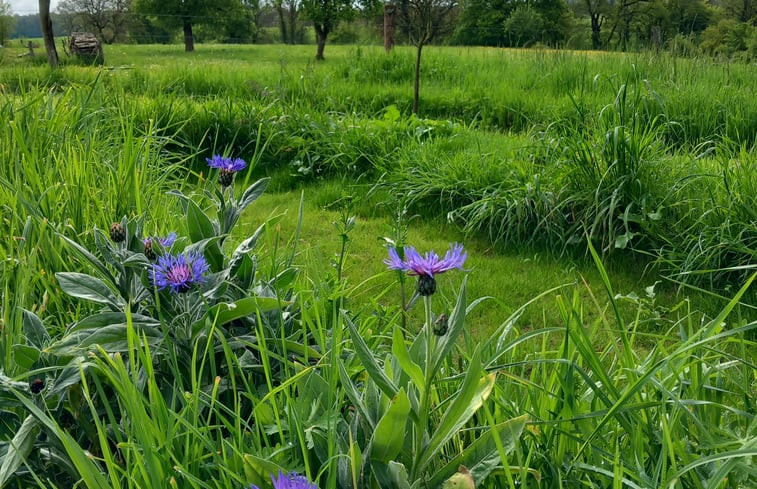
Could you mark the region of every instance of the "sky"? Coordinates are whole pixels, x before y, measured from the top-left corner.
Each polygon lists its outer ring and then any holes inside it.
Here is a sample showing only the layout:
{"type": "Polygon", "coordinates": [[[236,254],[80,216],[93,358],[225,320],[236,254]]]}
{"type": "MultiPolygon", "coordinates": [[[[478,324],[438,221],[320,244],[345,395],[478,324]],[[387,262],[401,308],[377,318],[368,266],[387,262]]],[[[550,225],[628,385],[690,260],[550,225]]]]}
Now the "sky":
{"type": "MultiPolygon", "coordinates": [[[[37,13],[39,10],[38,5],[38,0],[7,0],[5,1],[11,5],[13,12],[21,15],[37,13]]],[[[51,11],[53,11],[57,8],[58,0],[51,0],[51,11]]]]}

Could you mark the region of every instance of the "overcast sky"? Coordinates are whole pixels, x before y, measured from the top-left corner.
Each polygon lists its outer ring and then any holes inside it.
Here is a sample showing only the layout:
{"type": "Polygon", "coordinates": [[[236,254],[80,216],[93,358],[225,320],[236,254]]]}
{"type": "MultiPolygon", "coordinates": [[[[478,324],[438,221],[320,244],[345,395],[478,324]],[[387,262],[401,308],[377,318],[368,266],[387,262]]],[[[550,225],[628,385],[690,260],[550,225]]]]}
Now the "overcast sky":
{"type": "MultiPolygon", "coordinates": [[[[38,0],[8,0],[12,8],[14,13],[21,14],[21,15],[37,13],[39,11],[38,4],[39,6],[38,0]]],[[[53,11],[57,8],[58,0],[51,0],[51,11],[53,11]]]]}

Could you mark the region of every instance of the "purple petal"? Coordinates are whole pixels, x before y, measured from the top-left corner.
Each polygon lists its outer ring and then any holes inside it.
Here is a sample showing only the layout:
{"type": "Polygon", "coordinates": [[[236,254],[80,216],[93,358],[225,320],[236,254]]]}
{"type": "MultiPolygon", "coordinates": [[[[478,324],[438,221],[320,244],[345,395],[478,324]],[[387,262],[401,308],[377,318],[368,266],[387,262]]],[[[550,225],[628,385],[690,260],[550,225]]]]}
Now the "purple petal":
{"type": "Polygon", "coordinates": [[[399,256],[396,249],[393,246],[388,249],[389,258],[382,261],[387,265],[389,269],[394,270],[406,270],[406,265],[403,261],[399,256]]]}

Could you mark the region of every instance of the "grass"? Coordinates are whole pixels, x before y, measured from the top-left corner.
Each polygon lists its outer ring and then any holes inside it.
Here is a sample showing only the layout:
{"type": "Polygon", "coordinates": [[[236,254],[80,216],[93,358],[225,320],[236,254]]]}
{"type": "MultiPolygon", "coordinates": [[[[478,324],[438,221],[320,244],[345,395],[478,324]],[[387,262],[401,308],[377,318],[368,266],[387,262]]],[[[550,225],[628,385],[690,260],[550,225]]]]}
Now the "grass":
{"type": "Polygon", "coordinates": [[[227,488],[268,484],[268,473],[298,469],[324,489],[377,488],[389,469],[442,482],[460,459],[470,466],[481,487],[752,487],[754,480],[754,313],[749,286],[754,277],[754,102],[748,94],[755,76],[750,66],[652,56],[484,49],[432,48],[425,59],[424,118],[408,117],[410,52],[402,49],[387,57],[374,47],[327,47],[327,63],[313,64],[310,47],[202,46],[191,56],[175,46],[112,46],[105,52],[111,71],[68,64],[58,72],[27,65],[7,54],[0,69],[1,160],[0,201],[3,255],[0,348],[0,487],[156,487],[227,488]],[[150,283],[137,238],[174,231],[213,258],[221,278],[199,295],[150,294],[132,303],[132,293],[150,283]],[[442,274],[426,314],[419,300],[406,316],[401,307],[401,281],[384,267],[387,239],[429,251],[463,241],[469,254],[466,275],[442,274]],[[254,172],[236,175],[237,192],[260,176],[273,177],[267,193],[247,210],[217,259],[214,200],[219,194],[203,159],[216,152],[254,160],[254,172]],[[125,216],[130,225],[145,220],[124,263],[106,236],[109,225],[125,216]],[[444,313],[459,338],[426,335],[444,313]],[[81,275],[56,280],[55,272],[92,273],[86,293],[72,286],[81,275]],[[436,348],[449,348],[434,371],[427,360],[436,348]],[[196,197],[197,208],[166,192],[178,189],[196,197]],[[677,285],[698,276],[699,292],[677,285]],[[116,293],[124,302],[91,302],[104,296],[116,293]],[[90,344],[83,333],[102,335],[90,344]]]}

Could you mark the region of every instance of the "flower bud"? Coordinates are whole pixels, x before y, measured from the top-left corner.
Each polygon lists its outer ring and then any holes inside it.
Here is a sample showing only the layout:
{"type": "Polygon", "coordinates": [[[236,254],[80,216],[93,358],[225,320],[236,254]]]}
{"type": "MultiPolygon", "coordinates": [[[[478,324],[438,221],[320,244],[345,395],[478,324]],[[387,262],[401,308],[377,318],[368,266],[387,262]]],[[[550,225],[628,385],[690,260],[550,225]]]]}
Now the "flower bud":
{"type": "Polygon", "coordinates": [[[111,225],[110,230],[110,236],[111,240],[117,243],[123,242],[126,238],[126,230],[121,224],[116,222],[111,225]]]}
{"type": "Polygon", "coordinates": [[[144,254],[147,259],[153,261],[157,259],[157,255],[153,249],[152,242],[150,239],[148,239],[144,241],[144,254]]]}
{"type": "Polygon", "coordinates": [[[418,280],[417,291],[419,295],[424,296],[429,296],[433,295],[436,289],[436,282],[434,277],[430,275],[419,275],[418,280]]]}
{"type": "Polygon", "coordinates": [[[44,388],[44,381],[39,378],[35,378],[30,384],[30,389],[33,394],[39,394],[44,388]]]}
{"type": "Polygon", "coordinates": [[[233,182],[234,174],[235,172],[231,170],[221,169],[219,173],[219,182],[222,187],[226,187],[230,186],[233,182]]]}

